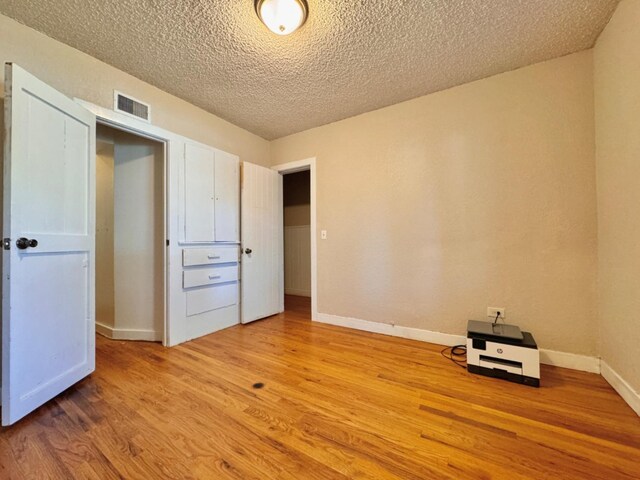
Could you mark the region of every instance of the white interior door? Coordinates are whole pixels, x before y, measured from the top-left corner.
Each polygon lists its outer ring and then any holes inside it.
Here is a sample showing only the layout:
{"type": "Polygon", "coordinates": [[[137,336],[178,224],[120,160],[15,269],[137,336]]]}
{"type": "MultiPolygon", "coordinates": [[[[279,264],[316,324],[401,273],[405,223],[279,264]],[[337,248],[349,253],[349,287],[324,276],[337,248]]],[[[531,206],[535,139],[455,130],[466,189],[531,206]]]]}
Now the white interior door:
{"type": "Polygon", "coordinates": [[[267,168],[244,162],[243,167],[241,205],[241,233],[242,237],[241,276],[241,319],[243,324],[278,313],[283,310],[282,300],[283,296],[282,284],[283,272],[283,261],[282,176],[277,172],[267,168]]]}
{"type": "Polygon", "coordinates": [[[95,366],[94,311],[95,269],[95,116],[71,100],[15,65],[6,64],[5,76],[4,230],[2,317],[2,425],[12,424],[93,371],[95,366]]]}

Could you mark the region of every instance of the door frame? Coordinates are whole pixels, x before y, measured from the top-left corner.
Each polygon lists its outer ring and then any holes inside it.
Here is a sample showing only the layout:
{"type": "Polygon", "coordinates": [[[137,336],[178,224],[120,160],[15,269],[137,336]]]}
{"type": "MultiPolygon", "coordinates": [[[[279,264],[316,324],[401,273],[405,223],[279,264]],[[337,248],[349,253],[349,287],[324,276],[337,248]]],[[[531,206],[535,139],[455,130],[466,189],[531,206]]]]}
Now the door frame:
{"type": "Polygon", "coordinates": [[[169,198],[171,194],[170,183],[172,176],[171,167],[171,143],[176,141],[176,135],[168,131],[132,117],[123,114],[91,103],[75,97],[74,101],[96,115],[96,123],[148,139],[159,142],[163,144],[164,195],[164,217],[165,221],[164,230],[165,241],[175,239],[165,251],[163,266],[164,273],[163,277],[164,295],[162,344],[169,347],[176,342],[172,338],[171,324],[169,323],[171,302],[171,281],[169,268],[171,249],[177,241],[177,237],[171,235],[171,221],[169,207],[169,198]]]}
{"type": "MultiPolygon", "coordinates": [[[[282,175],[304,171],[310,171],[310,212],[311,216],[310,225],[311,247],[311,319],[315,321],[318,316],[317,274],[317,232],[316,228],[317,224],[316,205],[316,157],[311,157],[306,159],[281,164],[271,167],[282,175]]],[[[281,301],[282,302],[281,309],[284,310],[284,254],[282,258],[280,288],[283,293],[281,301]]],[[[282,238],[284,238],[284,225],[282,225],[282,238]]],[[[285,206],[280,206],[283,210],[285,206]]]]}

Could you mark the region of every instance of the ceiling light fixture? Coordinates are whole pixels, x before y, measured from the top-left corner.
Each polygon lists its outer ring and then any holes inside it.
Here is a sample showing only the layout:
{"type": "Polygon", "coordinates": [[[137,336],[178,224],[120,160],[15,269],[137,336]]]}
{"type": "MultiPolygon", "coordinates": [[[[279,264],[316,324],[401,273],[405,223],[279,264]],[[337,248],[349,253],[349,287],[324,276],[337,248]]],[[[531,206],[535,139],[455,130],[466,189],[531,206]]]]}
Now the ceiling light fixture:
{"type": "Polygon", "coordinates": [[[255,9],[258,16],[263,23],[273,32],[279,35],[287,35],[292,33],[305,23],[308,15],[308,6],[306,0],[255,0],[255,9]]]}

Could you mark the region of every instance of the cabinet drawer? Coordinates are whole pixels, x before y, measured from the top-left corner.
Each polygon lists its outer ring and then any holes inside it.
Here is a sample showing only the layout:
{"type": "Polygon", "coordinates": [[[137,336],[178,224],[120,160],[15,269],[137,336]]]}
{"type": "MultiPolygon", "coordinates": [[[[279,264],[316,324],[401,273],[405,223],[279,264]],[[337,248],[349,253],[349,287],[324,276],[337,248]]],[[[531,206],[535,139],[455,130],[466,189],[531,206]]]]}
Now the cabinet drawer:
{"type": "Polygon", "coordinates": [[[183,271],[183,288],[189,288],[215,284],[219,283],[230,282],[238,280],[238,266],[236,265],[222,267],[198,269],[183,271]]]}
{"type": "Polygon", "coordinates": [[[191,316],[218,309],[227,307],[238,304],[238,289],[239,285],[236,282],[231,284],[214,285],[198,289],[191,290],[186,293],[187,297],[187,316],[191,316]]]}
{"type": "Polygon", "coordinates": [[[195,248],[183,249],[183,266],[189,266],[204,265],[224,263],[234,263],[238,262],[239,251],[237,246],[230,247],[195,248]]]}

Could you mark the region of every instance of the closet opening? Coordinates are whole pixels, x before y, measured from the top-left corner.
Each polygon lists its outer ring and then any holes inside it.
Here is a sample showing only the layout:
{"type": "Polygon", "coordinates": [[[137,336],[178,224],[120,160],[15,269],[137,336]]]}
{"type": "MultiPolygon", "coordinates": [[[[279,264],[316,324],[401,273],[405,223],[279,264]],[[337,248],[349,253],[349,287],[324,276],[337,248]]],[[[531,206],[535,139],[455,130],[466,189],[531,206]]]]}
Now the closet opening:
{"type": "Polygon", "coordinates": [[[311,173],[309,169],[290,173],[284,172],[283,179],[284,275],[285,310],[294,311],[309,317],[311,313],[311,299],[312,293],[311,280],[311,173]]]}
{"type": "Polygon", "coordinates": [[[166,235],[165,191],[166,165],[165,144],[161,142],[98,123],[96,140],[96,332],[109,338],[123,340],[163,341],[165,334],[165,321],[166,235]]]}

